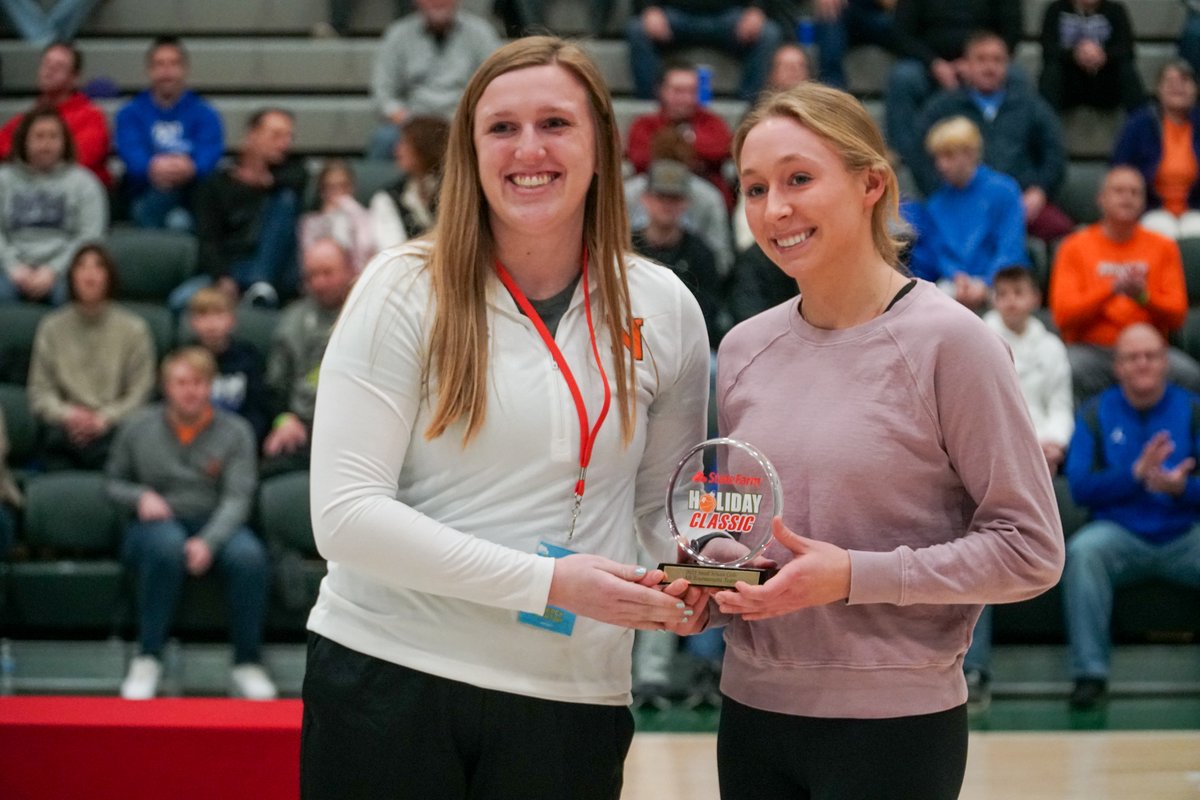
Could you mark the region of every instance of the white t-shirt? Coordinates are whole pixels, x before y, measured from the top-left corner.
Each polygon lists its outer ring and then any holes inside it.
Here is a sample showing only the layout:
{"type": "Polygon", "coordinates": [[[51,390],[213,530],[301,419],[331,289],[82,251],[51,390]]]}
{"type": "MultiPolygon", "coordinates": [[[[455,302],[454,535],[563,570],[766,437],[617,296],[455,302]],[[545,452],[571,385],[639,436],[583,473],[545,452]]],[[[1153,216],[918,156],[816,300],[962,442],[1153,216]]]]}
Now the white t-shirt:
{"type": "MultiPolygon", "coordinates": [[[[566,542],[579,463],[579,420],[569,390],[534,326],[494,275],[487,288],[489,382],[485,422],[465,449],[461,422],[433,441],[425,438],[433,403],[422,397],[421,377],[434,303],[424,257],[428,245],[418,242],[387,250],[373,260],[355,286],[333,333],[321,369],[313,437],[311,502],[316,543],[330,565],[308,628],[351,649],[414,669],[485,688],[562,701],[620,705],[629,702],[631,631],[580,616],[570,637],[518,623],[518,612],[544,612],[553,571],[552,559],[534,554],[540,541],[629,563],[636,562],[635,529],[653,559],[674,553],[662,511],[667,481],[679,457],[704,436],[709,357],[705,324],[693,296],[668,269],[629,255],[627,280],[643,358],[637,362],[637,419],[632,443],[623,446],[616,400],[595,444],[580,515],[572,541],[566,542]]],[[[592,356],[580,285],[554,337],[577,379],[592,425],[602,404],[603,387],[592,356]]],[[[589,276],[598,344],[609,376],[613,374],[594,275],[589,276]]]]}

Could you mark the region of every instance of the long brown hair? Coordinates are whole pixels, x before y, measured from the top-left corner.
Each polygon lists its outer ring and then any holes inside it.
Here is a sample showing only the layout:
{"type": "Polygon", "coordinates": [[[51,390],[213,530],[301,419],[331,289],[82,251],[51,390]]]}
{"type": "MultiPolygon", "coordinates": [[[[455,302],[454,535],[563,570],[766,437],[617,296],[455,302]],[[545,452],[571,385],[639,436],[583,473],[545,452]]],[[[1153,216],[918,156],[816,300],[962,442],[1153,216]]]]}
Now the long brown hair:
{"type": "Polygon", "coordinates": [[[473,133],[475,110],[485,89],[496,77],[516,70],[552,64],[567,70],[588,94],[596,135],[596,171],[585,199],[584,244],[589,254],[589,267],[598,280],[601,314],[614,358],[613,376],[623,439],[630,441],[636,412],[633,354],[623,357],[622,335],[631,315],[625,260],[631,245],[622,184],[620,138],[608,90],[598,68],[577,45],[555,37],[537,36],[516,40],[498,50],[479,67],[466,88],[451,125],[439,209],[428,260],[435,305],[423,382],[428,390],[431,379],[437,378],[437,398],[425,438],[434,439],[465,417],[464,445],[480,430],[486,409],[488,342],[486,314],[486,288],[493,269],[494,243],[490,232],[488,206],[481,186],[473,133]]]}
{"type": "Polygon", "coordinates": [[[900,264],[900,253],[903,243],[891,232],[904,229],[899,217],[899,186],[895,172],[888,160],[885,141],[877,125],[861,103],[849,93],[813,82],[805,82],[795,87],[767,96],[745,117],[735,133],[732,149],[734,160],[740,166],[742,148],[751,129],[768,118],[777,117],[791,118],[820,136],[840,155],[844,168],[851,172],[870,170],[882,175],[885,190],[872,209],[872,237],[875,248],[882,259],[895,268],[900,264]]]}

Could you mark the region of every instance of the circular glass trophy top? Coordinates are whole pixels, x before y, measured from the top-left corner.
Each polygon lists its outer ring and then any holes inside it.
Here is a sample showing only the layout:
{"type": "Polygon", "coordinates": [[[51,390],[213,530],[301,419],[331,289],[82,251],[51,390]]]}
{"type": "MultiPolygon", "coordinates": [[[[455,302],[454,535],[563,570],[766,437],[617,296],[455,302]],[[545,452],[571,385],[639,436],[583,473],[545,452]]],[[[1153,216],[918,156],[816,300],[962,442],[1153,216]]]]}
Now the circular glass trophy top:
{"type": "Polygon", "coordinates": [[[782,513],[783,503],[780,480],[773,466],[763,453],[748,443],[730,438],[713,438],[697,444],[686,453],[673,472],[668,486],[666,504],[668,526],[681,548],[698,564],[731,567],[739,566],[761,554],[771,540],[771,520],[782,513]],[[693,549],[692,541],[712,535],[728,537],[746,548],[745,552],[731,560],[717,560],[693,549]]]}

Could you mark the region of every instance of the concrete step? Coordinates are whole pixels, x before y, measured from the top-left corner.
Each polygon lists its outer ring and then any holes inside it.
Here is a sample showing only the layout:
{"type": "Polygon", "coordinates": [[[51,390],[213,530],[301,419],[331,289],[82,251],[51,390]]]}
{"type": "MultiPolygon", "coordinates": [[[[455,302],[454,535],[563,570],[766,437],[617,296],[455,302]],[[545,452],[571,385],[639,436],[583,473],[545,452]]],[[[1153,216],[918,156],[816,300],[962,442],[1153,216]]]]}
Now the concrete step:
{"type": "MultiPolygon", "coordinates": [[[[191,56],[191,83],[197,90],[208,93],[291,92],[303,94],[368,92],[377,39],[303,39],[274,37],[255,38],[211,37],[196,38],[186,42],[191,56]]],[[[145,87],[144,57],[148,39],[94,38],[80,41],[85,57],[85,80],[103,78],[113,82],[120,91],[130,94],[145,87]]],[[[847,56],[846,69],[851,91],[863,97],[883,95],[893,57],[879,47],[865,46],[852,50],[847,56]]],[[[623,40],[585,40],[582,44],[597,62],[614,95],[630,95],[634,91],[627,46],[623,40]]],[[[39,51],[23,42],[0,39],[0,58],[4,65],[5,89],[11,94],[34,94],[39,51]]],[[[724,53],[706,48],[684,48],[678,55],[712,67],[714,93],[719,96],[734,96],[741,71],[737,61],[724,53]]],[[[1176,55],[1174,44],[1140,42],[1137,47],[1139,70],[1147,87],[1153,86],[1160,67],[1176,55]]],[[[1022,42],[1015,58],[1035,81],[1041,67],[1040,45],[1035,42],[1022,42]]]]}
{"type": "MultiPolygon", "coordinates": [[[[239,139],[247,119],[255,111],[266,106],[283,107],[293,112],[296,119],[295,151],[302,154],[359,154],[365,149],[367,141],[377,125],[377,117],[371,100],[365,96],[294,96],[273,94],[260,96],[218,95],[211,98],[225,125],[227,150],[232,150],[239,139]]],[[[626,132],[635,117],[656,109],[654,102],[618,97],[613,103],[620,131],[626,132]]],[[[746,104],[735,100],[717,100],[710,107],[734,128],[746,109],[746,104]]],[[[0,99],[0,120],[27,109],[29,99],[0,99]]],[[[105,99],[98,103],[112,122],[117,110],[125,101],[121,99],[105,99]]]]}

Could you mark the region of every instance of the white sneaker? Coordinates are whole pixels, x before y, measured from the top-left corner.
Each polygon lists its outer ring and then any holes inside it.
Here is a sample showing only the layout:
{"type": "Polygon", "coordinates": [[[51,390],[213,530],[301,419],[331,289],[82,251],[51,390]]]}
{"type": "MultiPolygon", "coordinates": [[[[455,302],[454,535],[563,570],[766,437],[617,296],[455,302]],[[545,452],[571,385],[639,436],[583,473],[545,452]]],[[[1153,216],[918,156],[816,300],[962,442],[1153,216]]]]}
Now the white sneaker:
{"type": "Polygon", "coordinates": [[[240,697],[251,700],[274,700],[277,696],[277,690],[274,684],[263,668],[257,664],[246,663],[235,666],[230,673],[233,686],[231,694],[236,697],[240,697]]]}
{"type": "Polygon", "coordinates": [[[246,306],[268,308],[274,309],[279,306],[278,294],[272,285],[265,281],[258,281],[249,286],[242,295],[241,303],[246,306]]]}
{"type": "Polygon", "coordinates": [[[128,700],[146,700],[153,699],[156,695],[162,670],[160,661],[152,656],[140,655],[131,660],[129,669],[120,689],[121,697],[128,700]]]}

